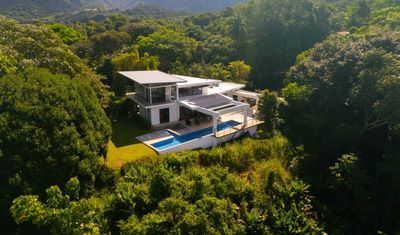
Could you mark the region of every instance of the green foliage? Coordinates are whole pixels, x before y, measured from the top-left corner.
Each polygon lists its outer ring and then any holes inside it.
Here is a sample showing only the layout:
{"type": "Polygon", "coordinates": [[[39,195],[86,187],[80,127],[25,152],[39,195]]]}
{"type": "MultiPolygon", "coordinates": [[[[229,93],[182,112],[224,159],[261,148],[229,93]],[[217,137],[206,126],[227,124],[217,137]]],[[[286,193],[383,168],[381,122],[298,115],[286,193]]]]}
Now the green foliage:
{"type": "Polygon", "coordinates": [[[399,94],[399,46],[400,38],[398,32],[387,32],[374,29],[375,33],[367,35],[332,36],[306,53],[290,71],[288,75],[287,86],[282,93],[288,103],[279,113],[286,123],[282,128],[294,143],[304,143],[305,151],[313,154],[300,161],[301,175],[312,184],[321,204],[321,213],[329,219],[328,229],[336,233],[364,233],[370,231],[398,231],[398,227],[384,226],[388,224],[395,225],[394,219],[383,223],[377,222],[377,211],[381,211],[383,206],[374,196],[377,192],[375,184],[386,184],[376,177],[376,170],[388,153],[397,152],[398,139],[395,137],[400,115],[396,108],[399,104],[395,94],[399,94]],[[354,155],[342,155],[349,152],[357,153],[354,155]]]}
{"type": "Polygon", "coordinates": [[[375,223],[379,224],[380,229],[384,229],[389,233],[394,233],[398,232],[399,224],[398,220],[392,220],[397,217],[397,213],[400,207],[399,201],[397,200],[400,195],[400,186],[399,182],[400,176],[398,169],[400,165],[399,156],[399,151],[386,155],[383,160],[377,167],[377,175],[372,187],[376,189],[374,194],[374,200],[376,203],[373,208],[375,209],[374,213],[381,215],[375,219],[378,221],[375,223]]]}
{"type": "MultiPolygon", "coordinates": [[[[174,154],[166,157],[156,164],[146,161],[139,162],[128,165],[123,169],[124,181],[142,185],[139,190],[136,186],[129,196],[114,201],[112,205],[119,205],[123,208],[130,208],[141,213],[136,213],[120,223],[119,227],[123,234],[142,233],[165,233],[169,234],[182,233],[220,234],[241,233],[256,231],[263,233],[270,231],[284,234],[288,231],[302,233],[319,230],[310,210],[310,200],[307,196],[307,187],[302,183],[295,183],[291,186],[291,175],[287,172],[279,155],[285,156],[286,151],[281,138],[277,136],[270,140],[261,141],[245,140],[241,143],[231,144],[212,150],[174,154]],[[246,177],[239,177],[223,167],[243,172],[246,177]],[[149,210],[143,217],[143,201],[149,210]],[[271,175],[277,177],[271,181],[271,175]],[[143,191],[148,195],[143,198],[143,191]],[[148,190],[142,191],[144,185],[148,190]],[[259,161],[266,158],[265,163],[259,161]],[[135,209],[137,202],[140,206],[135,209]],[[125,206],[121,206],[122,201],[125,206]]],[[[120,183],[126,187],[124,191],[133,188],[127,183],[120,183]]]]}
{"type": "Polygon", "coordinates": [[[140,20],[142,21],[137,21],[130,23],[127,24],[122,27],[121,26],[121,31],[127,32],[135,42],[139,36],[147,36],[159,30],[160,28],[159,24],[150,20],[140,20]]]}
{"type": "Polygon", "coordinates": [[[159,63],[158,57],[154,56],[150,56],[147,52],[140,58],[138,47],[134,45],[132,53],[127,53],[121,54],[113,58],[111,62],[113,70],[113,74],[109,76],[111,76],[113,81],[111,86],[113,90],[117,96],[125,96],[125,78],[118,74],[119,71],[125,71],[148,70],[157,70],[159,63]]]}
{"type": "Polygon", "coordinates": [[[232,38],[218,34],[216,35],[211,35],[207,37],[203,40],[199,46],[200,53],[199,53],[198,57],[205,61],[209,63],[226,63],[231,60],[235,58],[234,55],[234,42],[232,38]]]}
{"type": "Polygon", "coordinates": [[[225,81],[229,81],[237,83],[245,83],[249,82],[251,67],[242,61],[233,61],[228,63],[228,67],[221,63],[213,64],[195,63],[190,66],[187,73],[191,76],[221,80],[225,81]]]}
{"type": "Polygon", "coordinates": [[[69,49],[54,32],[46,27],[27,24],[19,24],[16,22],[0,16],[0,30],[2,33],[0,37],[0,54],[7,53],[8,60],[0,56],[1,60],[1,69],[2,73],[15,71],[15,67],[19,70],[30,66],[34,66],[47,68],[52,72],[66,74],[72,77],[83,72],[87,69],[81,60],[70,51],[69,49]]]}
{"type": "Polygon", "coordinates": [[[94,68],[98,66],[102,58],[112,55],[118,51],[122,49],[122,47],[128,44],[132,40],[129,34],[125,32],[108,31],[106,32],[99,33],[92,36],[86,41],[81,42],[74,45],[74,49],[78,56],[87,60],[90,64],[94,68]]]}
{"type": "MultiPolygon", "coordinates": [[[[103,216],[105,205],[103,200],[96,198],[85,199],[78,201],[71,201],[69,195],[63,195],[62,191],[57,186],[53,186],[46,190],[47,194],[47,200],[45,203],[41,202],[37,196],[20,196],[13,201],[13,205],[10,210],[15,220],[18,224],[29,222],[39,227],[43,233],[45,231],[50,231],[51,234],[101,234],[106,228],[106,221],[103,216]]],[[[79,181],[77,181],[77,185],[79,188],[79,181]]]]}
{"type": "Polygon", "coordinates": [[[3,0],[0,13],[17,19],[23,21],[32,21],[43,18],[48,19],[54,18],[70,22],[74,22],[78,20],[84,21],[88,18],[92,18],[96,19],[105,15],[109,15],[116,12],[116,9],[121,9],[120,13],[134,17],[143,17],[168,18],[186,15],[190,12],[200,12],[217,11],[243,1],[239,0],[222,0],[218,1],[206,0],[200,2],[192,0],[185,1],[177,0],[164,1],[158,0],[115,0],[111,1],[103,0],[60,0],[56,1],[46,0],[3,0]]]}
{"type": "Polygon", "coordinates": [[[162,29],[151,34],[145,37],[140,35],[137,42],[141,51],[151,54],[159,56],[161,64],[161,69],[168,70],[170,69],[173,62],[178,60],[185,64],[191,61],[196,51],[199,43],[195,40],[187,37],[182,33],[168,29],[162,29]]]}
{"type": "Polygon", "coordinates": [[[10,73],[16,72],[17,68],[17,61],[15,57],[16,56],[13,51],[6,47],[2,46],[0,46],[0,77],[10,73]]]}
{"type": "Polygon", "coordinates": [[[66,195],[68,195],[71,199],[75,199],[73,200],[79,199],[80,188],[80,184],[78,179],[77,177],[73,177],[66,183],[65,192],[66,190],[66,195]]]}
{"type": "MultiPolygon", "coordinates": [[[[238,17],[242,17],[241,27],[246,27],[247,34],[243,34],[240,39],[242,46],[240,49],[242,58],[253,67],[255,73],[253,81],[256,87],[276,89],[282,86],[284,74],[295,61],[297,54],[309,48],[315,43],[324,39],[335,26],[332,21],[333,15],[330,9],[324,4],[320,4],[316,1],[302,0],[252,0],[247,4],[240,8],[238,17]]],[[[232,28],[237,28],[239,23],[237,19],[232,22],[232,28]]],[[[238,36],[235,32],[236,41],[239,41],[238,36]]]]}
{"type": "MultiPolygon", "coordinates": [[[[256,232],[261,234],[316,233],[321,231],[313,213],[307,185],[294,179],[285,167],[284,158],[291,154],[283,136],[277,136],[269,140],[255,140],[245,139],[238,143],[228,144],[213,151],[205,150],[171,154],[157,158],[145,159],[123,166],[121,170],[121,178],[115,186],[115,189],[98,198],[83,199],[79,201],[71,201],[69,194],[64,195],[58,187],[54,186],[47,190],[48,198],[46,203],[40,202],[36,196],[21,196],[14,200],[11,211],[15,220],[19,223],[32,223],[42,229],[46,228],[55,233],[62,231],[69,234],[81,233],[87,231],[95,233],[99,228],[102,233],[141,234],[152,234],[156,233],[167,234],[242,234],[256,232]],[[246,157],[252,158],[252,164],[242,164],[246,157]],[[236,158],[232,157],[233,154],[244,157],[236,158]]],[[[68,184],[76,184],[76,179],[71,179],[68,184]]]]}
{"type": "MultiPolygon", "coordinates": [[[[20,194],[37,193],[54,184],[65,184],[70,177],[76,175],[82,180],[82,193],[85,194],[91,191],[95,185],[100,185],[109,180],[107,175],[108,171],[98,163],[98,156],[107,153],[107,145],[111,135],[110,123],[98,101],[93,89],[87,81],[79,79],[72,79],[65,75],[55,75],[44,69],[37,69],[31,68],[16,74],[8,75],[0,79],[0,136],[1,162],[0,171],[2,176],[0,182],[2,186],[0,193],[2,200],[1,208],[10,204],[13,197],[20,194]]],[[[72,181],[68,187],[68,193],[72,193],[75,198],[78,190],[72,181]]],[[[6,212],[2,211],[2,216],[8,216],[6,212]]]]}
{"type": "Polygon", "coordinates": [[[245,83],[249,80],[251,71],[251,66],[247,65],[244,61],[232,61],[231,63],[230,61],[227,67],[227,68],[230,73],[230,76],[231,80],[240,83],[245,83]]]}
{"type": "Polygon", "coordinates": [[[268,132],[271,132],[277,129],[284,122],[279,113],[281,105],[285,105],[285,101],[281,98],[280,98],[276,92],[272,92],[266,89],[260,99],[259,104],[260,104],[259,109],[260,113],[263,115],[263,119],[267,122],[266,126],[268,132]]]}
{"type": "Polygon", "coordinates": [[[378,28],[386,30],[397,30],[397,32],[400,28],[400,6],[396,6],[394,7],[390,7],[376,10],[372,12],[362,27],[355,29],[355,33],[360,34],[373,34],[377,32],[373,28],[378,28]]]}
{"type": "Polygon", "coordinates": [[[141,57],[140,57],[138,48],[134,47],[132,53],[121,54],[112,59],[112,63],[116,72],[119,71],[125,71],[146,70],[157,70],[157,69],[159,65],[158,57],[154,56],[150,56],[147,52],[141,57]]]}
{"type": "MultiPolygon", "coordinates": [[[[308,91],[303,94],[302,102],[290,103],[294,97],[285,97],[291,106],[302,105],[303,111],[295,107],[288,116],[302,117],[301,122],[292,123],[291,129],[295,130],[297,125],[308,125],[303,134],[304,143],[309,143],[309,141],[320,142],[321,138],[320,133],[332,131],[331,134],[336,136],[342,142],[332,143],[332,146],[340,147],[343,143],[347,150],[357,144],[368,129],[369,130],[387,125],[397,125],[396,113],[382,108],[388,105],[392,105],[396,102],[391,94],[396,91],[398,81],[395,77],[399,61],[396,57],[397,52],[395,48],[398,43],[398,33],[384,33],[383,35],[368,38],[356,37],[344,38],[339,36],[331,38],[314,48],[310,55],[293,68],[290,73],[290,81],[294,81],[308,91]],[[310,137],[310,127],[315,133],[314,137],[310,137]],[[387,44],[381,44],[381,40],[387,40],[387,44]],[[322,55],[330,60],[322,60],[322,55]],[[355,124],[353,120],[359,120],[359,124],[355,124]],[[345,58],[341,55],[350,55],[345,58]]],[[[293,90],[288,88],[284,94],[291,94],[287,92],[293,90]]],[[[331,138],[330,134],[324,137],[331,138]]],[[[314,150],[316,145],[312,143],[314,150]]]]}
{"type": "Polygon", "coordinates": [[[49,69],[53,73],[65,74],[71,77],[79,77],[90,82],[94,89],[103,107],[107,107],[109,95],[104,86],[100,81],[100,77],[92,73],[88,68],[61,40],[54,32],[47,27],[38,25],[25,24],[21,24],[0,16],[0,30],[2,33],[0,37],[0,76],[22,70],[28,67],[40,67],[49,69]]]}
{"type": "MultiPolygon", "coordinates": [[[[7,211],[13,198],[19,195],[34,194],[39,196],[22,196],[15,200],[11,210],[16,222],[20,224],[19,232],[67,234],[97,233],[222,234],[315,234],[323,232],[311,205],[315,205],[319,216],[330,234],[367,234],[379,231],[396,234],[400,229],[398,217],[400,188],[398,182],[400,126],[399,33],[399,12],[399,0],[339,0],[335,1],[291,0],[252,0],[247,3],[216,13],[205,13],[172,20],[137,19],[103,10],[60,15],[55,18],[71,22],[80,21],[67,26],[60,23],[25,25],[0,17],[0,161],[0,192],[1,232],[7,234],[15,231],[4,230],[10,222],[7,211]],[[63,42],[70,45],[86,64],[108,78],[104,81],[118,96],[125,93],[125,82],[116,75],[116,71],[159,69],[172,73],[244,83],[253,89],[266,87],[275,90],[285,85],[281,92],[264,91],[259,108],[265,119],[270,139],[260,140],[243,139],[239,142],[212,149],[187,152],[139,161],[122,167],[120,180],[115,184],[109,170],[97,162],[98,155],[105,155],[110,132],[108,120],[101,109],[108,106],[107,92],[99,80],[63,42]],[[98,191],[96,197],[86,197],[96,187],[111,187],[106,193],[98,191]],[[353,35],[341,32],[310,48],[334,31],[351,31],[353,35]],[[51,73],[43,70],[25,69],[32,66],[47,68],[51,73]],[[287,135],[290,141],[282,136],[279,131],[287,135]],[[290,142],[300,146],[293,149],[290,142]],[[309,189],[316,198],[310,198],[309,189]],[[311,184],[310,188],[299,179],[311,184]]],[[[35,1],[17,1],[5,1],[0,12],[13,7],[9,14],[26,19],[28,10],[34,17],[48,15],[47,3],[39,7],[35,1]]],[[[158,14],[163,18],[166,11],[143,5],[122,14],[158,14]]],[[[78,9],[89,2],[59,1],[52,5],[52,11],[63,9],[78,9]]],[[[217,4],[204,1],[192,7],[217,4]]],[[[133,105],[126,105],[126,112],[134,112],[133,105]]],[[[110,114],[117,113],[115,106],[108,109],[110,114]]],[[[127,157],[134,160],[141,154],[127,157]]]]}
{"type": "Polygon", "coordinates": [[[75,30],[72,28],[60,23],[54,23],[50,25],[49,26],[51,30],[52,30],[61,37],[62,41],[67,44],[70,45],[77,42],[84,40],[84,36],[79,32],[75,30]]]}

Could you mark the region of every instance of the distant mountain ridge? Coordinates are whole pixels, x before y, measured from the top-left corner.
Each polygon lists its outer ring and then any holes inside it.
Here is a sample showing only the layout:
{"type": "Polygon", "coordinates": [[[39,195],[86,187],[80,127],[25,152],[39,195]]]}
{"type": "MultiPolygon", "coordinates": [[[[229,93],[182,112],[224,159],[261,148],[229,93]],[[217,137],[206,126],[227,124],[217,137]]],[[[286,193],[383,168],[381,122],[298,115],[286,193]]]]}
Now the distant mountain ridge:
{"type": "Polygon", "coordinates": [[[25,9],[30,8],[36,11],[41,12],[55,13],[59,12],[83,10],[89,8],[102,8],[113,9],[117,8],[123,10],[134,7],[140,3],[155,5],[168,9],[179,11],[199,12],[212,11],[217,11],[229,6],[246,1],[244,0],[0,0],[0,11],[13,10],[17,11],[21,9],[25,9]]]}

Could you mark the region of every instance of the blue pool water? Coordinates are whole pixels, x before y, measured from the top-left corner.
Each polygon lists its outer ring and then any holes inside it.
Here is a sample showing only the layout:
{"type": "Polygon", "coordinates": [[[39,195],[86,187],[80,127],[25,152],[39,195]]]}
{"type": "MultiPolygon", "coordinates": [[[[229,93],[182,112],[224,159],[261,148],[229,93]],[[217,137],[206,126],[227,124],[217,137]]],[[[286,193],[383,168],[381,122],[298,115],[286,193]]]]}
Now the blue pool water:
{"type": "MultiPolygon", "coordinates": [[[[158,150],[163,150],[171,147],[177,145],[205,136],[210,135],[213,131],[211,127],[206,128],[202,129],[182,135],[176,135],[175,133],[169,132],[173,137],[153,144],[151,145],[158,150]]],[[[241,123],[231,120],[226,122],[218,124],[217,128],[218,130],[219,131],[231,128],[235,126],[240,124],[241,123]]]]}

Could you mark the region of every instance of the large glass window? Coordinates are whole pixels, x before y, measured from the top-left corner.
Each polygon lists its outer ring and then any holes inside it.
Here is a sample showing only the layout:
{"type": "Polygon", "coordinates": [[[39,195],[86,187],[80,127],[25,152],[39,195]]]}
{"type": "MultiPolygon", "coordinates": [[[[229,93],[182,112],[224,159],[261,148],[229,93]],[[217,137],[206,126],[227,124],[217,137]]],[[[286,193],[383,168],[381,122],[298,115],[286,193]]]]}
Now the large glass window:
{"type": "Polygon", "coordinates": [[[177,87],[175,86],[171,86],[171,99],[172,101],[176,100],[177,96],[176,91],[177,91],[177,87]]]}
{"type": "Polygon", "coordinates": [[[190,87],[186,88],[179,88],[179,97],[183,97],[197,95],[201,95],[202,93],[202,87],[190,87]]]}
{"type": "Polygon", "coordinates": [[[142,100],[140,101],[145,101],[145,103],[149,103],[150,101],[150,94],[148,88],[147,88],[144,86],[136,83],[135,86],[135,91],[138,99],[142,100]]]}
{"type": "Polygon", "coordinates": [[[164,87],[160,87],[162,88],[152,88],[151,90],[152,104],[154,104],[166,102],[166,88],[164,87]]]}
{"type": "Polygon", "coordinates": [[[153,87],[155,88],[147,87],[145,86],[140,84],[136,84],[135,87],[136,98],[141,102],[146,105],[163,103],[172,101],[176,100],[177,92],[177,88],[176,86],[166,87],[153,87]],[[171,88],[170,92],[169,88],[171,88]]]}

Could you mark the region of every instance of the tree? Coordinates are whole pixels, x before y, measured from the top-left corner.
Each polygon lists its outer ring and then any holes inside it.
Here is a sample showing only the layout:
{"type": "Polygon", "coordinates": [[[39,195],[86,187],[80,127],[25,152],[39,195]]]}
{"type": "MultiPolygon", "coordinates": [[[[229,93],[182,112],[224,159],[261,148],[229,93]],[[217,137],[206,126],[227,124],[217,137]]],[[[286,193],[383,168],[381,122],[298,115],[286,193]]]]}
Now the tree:
{"type": "Polygon", "coordinates": [[[316,1],[304,0],[253,0],[239,9],[239,13],[244,17],[243,21],[247,23],[248,32],[245,41],[242,40],[243,47],[239,56],[252,66],[254,73],[254,83],[257,88],[267,88],[275,90],[282,87],[285,73],[295,61],[297,54],[313,46],[316,42],[321,41],[326,37],[333,26],[330,21],[332,17],[331,11],[326,5],[317,3],[316,1]]]}
{"type": "Polygon", "coordinates": [[[230,73],[230,80],[240,83],[246,83],[249,81],[251,70],[251,66],[247,65],[244,61],[233,61],[228,63],[227,69],[230,73]]]}
{"type": "Polygon", "coordinates": [[[112,79],[112,88],[118,97],[119,96],[125,95],[125,78],[118,74],[119,71],[124,71],[147,70],[157,70],[160,63],[159,62],[158,57],[154,56],[150,56],[147,52],[140,58],[138,47],[134,45],[132,53],[124,53],[117,56],[112,59],[111,62],[113,70],[112,73],[113,78],[112,79]]]}
{"type": "MultiPolygon", "coordinates": [[[[98,161],[98,156],[106,154],[111,132],[110,122],[99,103],[95,93],[87,81],[80,79],[72,79],[65,75],[52,75],[48,70],[31,68],[16,74],[8,75],[0,79],[0,136],[0,154],[1,158],[0,171],[0,182],[2,186],[0,193],[2,200],[1,209],[9,207],[13,198],[19,194],[35,193],[40,194],[45,188],[55,184],[62,185],[66,183],[70,177],[78,176],[82,184],[82,190],[84,194],[93,190],[94,186],[104,184],[105,176],[108,172],[98,161]]],[[[9,214],[5,211],[0,212],[6,219],[9,214]]]]}
{"type": "Polygon", "coordinates": [[[131,53],[121,54],[112,59],[112,63],[116,72],[119,71],[140,70],[157,70],[157,69],[159,65],[158,57],[154,56],[150,56],[147,52],[142,56],[140,56],[139,51],[137,46],[135,46],[134,48],[133,46],[133,50],[131,53]]]}
{"type": "Polygon", "coordinates": [[[242,44],[242,43],[246,38],[248,31],[248,26],[243,16],[238,14],[239,15],[234,16],[231,25],[231,35],[234,40],[235,40],[237,50],[237,54],[239,57],[242,53],[241,49],[243,45],[242,44]]]}
{"type": "Polygon", "coordinates": [[[46,190],[46,196],[30,195],[22,195],[14,200],[11,209],[14,220],[21,225],[31,225],[41,233],[45,232],[74,234],[91,233],[100,233],[145,234],[153,233],[172,234],[242,234],[256,232],[263,234],[311,233],[315,234],[321,231],[312,209],[308,186],[300,181],[294,179],[286,167],[284,161],[290,155],[289,144],[283,136],[276,135],[271,138],[262,140],[246,139],[210,150],[202,150],[177,153],[157,158],[142,159],[122,166],[120,180],[108,191],[99,192],[94,196],[87,198],[78,193],[81,186],[76,177],[70,179],[62,191],[59,186],[52,186],[46,190]],[[243,177],[244,172],[247,177],[243,177]]]}
{"type": "Polygon", "coordinates": [[[84,40],[84,36],[79,32],[75,30],[72,28],[60,23],[54,23],[48,26],[52,30],[61,37],[62,41],[67,44],[70,45],[77,42],[84,40]]]}
{"type": "Polygon", "coordinates": [[[1,77],[7,74],[15,72],[17,69],[17,62],[15,57],[16,55],[10,50],[9,49],[2,46],[0,46],[0,77],[1,77]]]}
{"type": "Polygon", "coordinates": [[[130,35],[125,32],[109,31],[110,32],[106,32],[98,34],[97,34],[89,38],[89,42],[94,46],[92,46],[93,52],[93,56],[94,58],[98,58],[102,55],[108,55],[113,53],[120,49],[131,41],[131,39],[130,35]]]}
{"type": "Polygon", "coordinates": [[[11,61],[11,68],[15,67],[21,70],[27,67],[34,66],[46,68],[52,72],[66,74],[72,77],[88,70],[82,61],[75,55],[72,52],[52,30],[46,27],[42,26],[27,24],[20,24],[15,21],[2,17],[0,17],[0,30],[3,34],[0,38],[0,52],[9,55],[9,64],[11,61]],[[19,62],[17,63],[12,63],[13,59],[19,62]]]}
{"type": "Polygon", "coordinates": [[[216,64],[212,65],[211,70],[211,79],[224,80],[228,80],[230,78],[230,74],[229,71],[226,70],[226,66],[225,66],[221,63],[216,64]]]}
{"type": "Polygon", "coordinates": [[[234,44],[233,40],[229,37],[223,36],[219,34],[215,35],[208,36],[200,45],[199,52],[198,50],[196,57],[201,59],[208,63],[226,63],[234,58],[234,44]]]}
{"type": "Polygon", "coordinates": [[[191,61],[196,51],[198,46],[198,42],[191,38],[186,37],[183,33],[169,29],[162,29],[164,30],[157,31],[145,37],[140,35],[137,41],[138,46],[141,53],[146,52],[150,54],[159,56],[160,62],[160,69],[168,71],[172,65],[175,61],[179,61],[183,64],[186,64],[191,61]]]}
{"type": "Polygon", "coordinates": [[[371,12],[370,8],[365,0],[360,0],[355,4],[357,4],[352,10],[351,18],[350,21],[350,25],[352,26],[359,27],[365,24],[365,23],[371,12]]]}
{"type": "MultiPolygon", "coordinates": [[[[300,56],[298,62],[288,73],[287,86],[282,92],[285,99],[288,103],[280,113],[286,124],[281,128],[295,144],[303,144],[305,151],[310,153],[310,157],[303,159],[300,164],[308,169],[302,171],[307,172],[303,177],[307,178],[314,188],[314,192],[323,205],[321,211],[333,223],[328,225],[329,230],[340,233],[362,233],[379,230],[379,225],[375,224],[376,216],[373,205],[380,204],[371,196],[376,193],[369,181],[376,181],[376,169],[386,156],[398,151],[396,134],[400,119],[400,114],[396,108],[400,103],[395,94],[399,94],[400,90],[399,70],[400,66],[399,49],[400,36],[398,32],[384,32],[377,30],[372,34],[367,35],[332,36],[300,56]],[[324,179],[331,177],[332,171],[334,175],[348,175],[341,179],[336,177],[336,183],[328,182],[324,179]],[[331,197],[334,186],[338,191],[340,200],[332,202],[331,197]],[[345,213],[341,212],[344,207],[347,213],[353,214],[341,221],[345,213]],[[342,155],[351,152],[357,153],[357,159],[352,155],[342,155]]],[[[395,223],[390,220],[388,224],[395,223]]],[[[397,190],[392,193],[397,194],[397,190]]]]}
{"type": "Polygon", "coordinates": [[[130,23],[127,24],[121,28],[121,31],[127,32],[131,37],[133,41],[137,41],[135,40],[140,36],[148,36],[148,35],[153,33],[160,29],[160,26],[156,23],[152,21],[146,20],[147,21],[142,20],[144,21],[137,21],[130,23]]]}
{"type": "Polygon", "coordinates": [[[284,105],[285,103],[284,99],[278,96],[277,92],[272,92],[266,89],[260,99],[260,103],[259,110],[263,116],[264,121],[265,119],[267,130],[268,132],[272,132],[276,130],[282,125],[284,121],[283,120],[280,116],[280,113],[281,105],[284,105]]]}
{"type": "MultiPolygon", "coordinates": [[[[13,217],[18,224],[30,222],[40,228],[40,232],[44,233],[48,231],[52,234],[99,234],[107,228],[106,220],[104,218],[105,202],[97,198],[92,198],[75,201],[74,199],[75,189],[64,195],[58,186],[52,186],[46,190],[47,199],[45,202],[41,202],[38,196],[34,196],[30,195],[26,196],[21,196],[15,199],[11,208],[10,209],[13,217]]],[[[79,181],[75,178],[71,178],[66,185],[67,190],[71,190],[69,185],[73,184],[75,188],[79,188],[79,181]]]]}
{"type": "Polygon", "coordinates": [[[370,184],[370,180],[363,169],[358,157],[353,154],[344,154],[331,166],[329,167],[330,175],[329,179],[327,181],[327,185],[335,199],[332,200],[332,204],[341,204],[341,208],[346,208],[346,210],[340,209],[333,210],[329,213],[335,214],[332,219],[336,220],[336,223],[346,227],[346,229],[362,230],[362,228],[357,228],[359,224],[364,224],[369,222],[368,217],[364,216],[370,214],[373,207],[370,200],[368,198],[371,193],[369,190],[370,184]]]}

